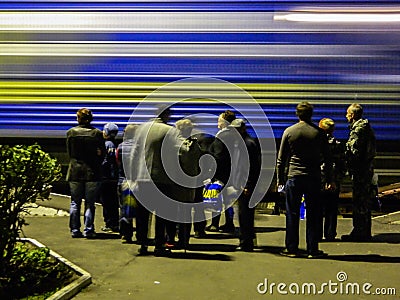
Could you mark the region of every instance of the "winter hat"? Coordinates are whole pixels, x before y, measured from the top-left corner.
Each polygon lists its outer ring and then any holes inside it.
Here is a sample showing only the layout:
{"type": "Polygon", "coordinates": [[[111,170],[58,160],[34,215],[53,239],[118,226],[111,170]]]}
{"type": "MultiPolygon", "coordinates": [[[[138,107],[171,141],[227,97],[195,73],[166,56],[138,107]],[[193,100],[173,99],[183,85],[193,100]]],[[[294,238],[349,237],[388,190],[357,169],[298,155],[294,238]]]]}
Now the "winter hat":
{"type": "Polygon", "coordinates": [[[107,123],[106,125],[105,123],[103,130],[106,135],[111,137],[115,137],[117,135],[118,131],[118,126],[114,123],[107,123]]]}

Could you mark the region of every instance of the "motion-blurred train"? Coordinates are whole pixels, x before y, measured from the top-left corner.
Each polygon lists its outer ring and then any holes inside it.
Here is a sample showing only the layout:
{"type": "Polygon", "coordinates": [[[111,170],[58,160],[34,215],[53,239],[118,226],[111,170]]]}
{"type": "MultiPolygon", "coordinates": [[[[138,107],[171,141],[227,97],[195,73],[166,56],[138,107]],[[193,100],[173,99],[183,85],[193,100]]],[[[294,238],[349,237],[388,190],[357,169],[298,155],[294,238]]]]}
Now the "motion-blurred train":
{"type": "MultiPolygon", "coordinates": [[[[315,1],[258,1],[196,0],[166,1],[81,1],[65,0],[21,1],[0,1],[0,137],[2,143],[15,139],[63,139],[67,129],[76,125],[76,111],[83,106],[92,109],[95,117],[93,125],[101,129],[106,122],[115,122],[122,130],[129,121],[135,107],[153,92],[167,84],[184,79],[208,78],[222,80],[236,85],[248,93],[260,106],[270,122],[275,138],[279,139],[284,129],[296,121],[295,107],[300,101],[309,100],[315,107],[314,121],[327,116],[336,121],[336,135],[344,140],[348,133],[345,112],[350,103],[357,102],[364,106],[366,116],[371,122],[380,144],[394,146],[400,137],[400,8],[397,1],[372,1],[364,0],[342,1],[325,0],[315,1]]],[[[197,121],[215,132],[217,115],[230,106],[206,97],[178,102],[172,108],[172,122],[189,114],[206,113],[212,115],[197,121]]],[[[245,98],[228,92],[224,97],[250,112],[253,108],[245,98]]],[[[155,111],[150,107],[143,109],[134,121],[139,123],[151,117],[155,111]]],[[[158,102],[170,103],[183,90],[179,87],[158,102]]],[[[210,85],[206,94],[211,96],[216,88],[210,85]]],[[[197,90],[195,85],[182,88],[197,90]]]]}

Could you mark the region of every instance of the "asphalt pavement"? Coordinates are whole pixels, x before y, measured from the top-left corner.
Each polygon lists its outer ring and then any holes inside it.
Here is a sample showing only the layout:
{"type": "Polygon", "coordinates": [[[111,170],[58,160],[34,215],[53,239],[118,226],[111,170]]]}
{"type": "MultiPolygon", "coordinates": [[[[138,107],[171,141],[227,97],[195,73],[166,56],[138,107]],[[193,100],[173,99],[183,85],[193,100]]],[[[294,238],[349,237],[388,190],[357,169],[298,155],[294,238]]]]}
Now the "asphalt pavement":
{"type": "MultiPolygon", "coordinates": [[[[400,212],[373,219],[373,241],[366,243],[348,243],[340,241],[321,243],[319,248],[329,254],[326,258],[318,259],[296,258],[283,257],[278,253],[284,248],[285,226],[285,215],[278,216],[256,213],[257,247],[253,253],[235,251],[238,244],[237,237],[220,233],[209,233],[206,238],[200,239],[191,238],[189,250],[174,250],[170,257],[138,256],[139,245],[133,244],[122,244],[118,234],[103,234],[100,229],[103,224],[101,206],[97,206],[95,222],[98,237],[94,239],[71,239],[68,227],[68,218],[69,197],[53,195],[51,200],[38,203],[39,207],[32,210],[31,215],[26,217],[28,224],[23,230],[23,235],[37,240],[91,274],[93,283],[81,291],[74,299],[94,299],[98,300],[119,299],[189,299],[193,300],[200,299],[281,299],[293,296],[302,299],[307,296],[319,299],[399,299],[400,287],[400,212]]],[[[338,236],[349,233],[352,227],[350,218],[338,218],[338,236]]],[[[305,249],[305,221],[301,221],[300,232],[300,248],[305,249]]],[[[154,247],[149,247],[150,253],[154,247]]]]}

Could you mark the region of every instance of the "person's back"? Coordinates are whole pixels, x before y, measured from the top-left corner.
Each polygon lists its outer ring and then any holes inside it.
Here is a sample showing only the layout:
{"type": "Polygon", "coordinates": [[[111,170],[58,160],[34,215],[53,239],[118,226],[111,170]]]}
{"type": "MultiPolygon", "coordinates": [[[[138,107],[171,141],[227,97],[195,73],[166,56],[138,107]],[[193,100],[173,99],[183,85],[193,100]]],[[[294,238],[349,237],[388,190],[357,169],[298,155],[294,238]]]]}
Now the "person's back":
{"type": "Polygon", "coordinates": [[[105,224],[102,228],[102,231],[109,232],[119,232],[119,225],[118,227],[119,218],[118,183],[119,174],[116,157],[116,141],[115,139],[118,133],[118,126],[114,123],[105,123],[103,130],[103,136],[106,150],[106,154],[102,163],[102,182],[100,192],[100,201],[103,206],[103,216],[105,224]]]}
{"type": "Polygon", "coordinates": [[[101,177],[101,163],[103,160],[105,152],[105,147],[102,132],[90,125],[93,118],[92,113],[89,109],[83,108],[77,111],[78,126],[72,128],[67,131],[67,150],[70,160],[67,175],[67,181],[69,182],[71,194],[70,217],[70,221],[69,225],[72,237],[77,238],[82,237],[80,216],[81,204],[85,197],[84,230],[83,236],[90,238],[95,237],[94,223],[95,211],[95,202],[98,196],[101,177]]]}
{"type": "Polygon", "coordinates": [[[278,190],[284,187],[286,202],[286,234],[285,241],[286,249],[281,252],[282,255],[293,257],[298,256],[300,205],[303,195],[305,199],[307,207],[307,218],[306,228],[308,258],[317,258],[326,255],[319,249],[320,221],[321,211],[319,197],[320,192],[321,176],[320,165],[322,161],[326,163],[327,188],[331,188],[331,177],[332,163],[326,135],[323,131],[311,122],[313,111],[313,106],[307,102],[302,102],[296,106],[296,114],[299,118],[299,122],[289,127],[284,131],[278,155],[277,164],[278,190]],[[287,175],[286,170],[287,164],[289,164],[287,175]]]}
{"type": "Polygon", "coordinates": [[[102,155],[98,155],[99,151],[104,153],[104,142],[102,137],[102,133],[100,130],[93,127],[89,124],[82,124],[67,130],[67,150],[70,160],[67,176],[67,181],[88,181],[99,180],[101,177],[101,169],[102,155]]]}
{"type": "Polygon", "coordinates": [[[293,125],[286,129],[282,137],[286,139],[287,143],[285,151],[289,151],[290,155],[288,177],[303,175],[306,175],[320,177],[320,156],[322,149],[324,140],[323,133],[317,126],[311,123],[302,121],[293,125]]]}

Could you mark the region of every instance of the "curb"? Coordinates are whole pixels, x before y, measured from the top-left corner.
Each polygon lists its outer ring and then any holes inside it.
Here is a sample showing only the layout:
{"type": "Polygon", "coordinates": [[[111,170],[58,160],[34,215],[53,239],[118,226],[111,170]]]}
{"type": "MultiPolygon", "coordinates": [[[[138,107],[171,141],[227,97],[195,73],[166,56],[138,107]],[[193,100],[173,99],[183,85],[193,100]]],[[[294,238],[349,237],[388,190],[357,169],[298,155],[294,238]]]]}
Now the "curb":
{"type": "MultiPolygon", "coordinates": [[[[56,259],[63,263],[76,272],[80,277],[68,285],[58,291],[46,299],[51,300],[66,300],[70,299],[80,292],[84,288],[92,283],[92,278],[90,274],[81,268],[77,266],[60,255],[50,249],[50,255],[56,259]]],[[[40,248],[47,247],[34,239],[28,238],[19,238],[20,241],[28,242],[40,248]]]]}
{"type": "Polygon", "coordinates": [[[400,220],[400,211],[396,212],[395,212],[380,216],[378,216],[371,219],[382,224],[399,224],[400,220]]]}

